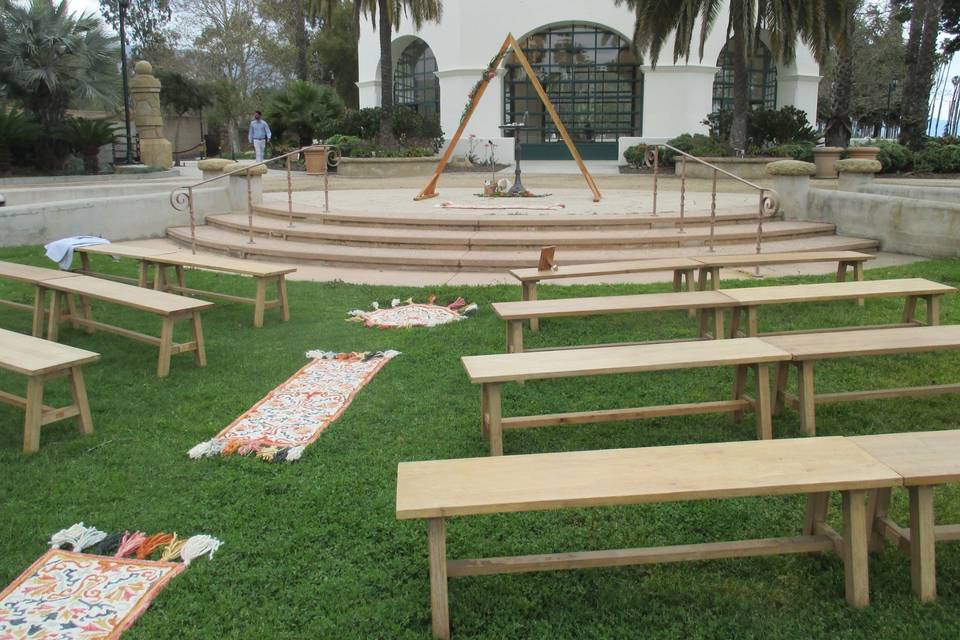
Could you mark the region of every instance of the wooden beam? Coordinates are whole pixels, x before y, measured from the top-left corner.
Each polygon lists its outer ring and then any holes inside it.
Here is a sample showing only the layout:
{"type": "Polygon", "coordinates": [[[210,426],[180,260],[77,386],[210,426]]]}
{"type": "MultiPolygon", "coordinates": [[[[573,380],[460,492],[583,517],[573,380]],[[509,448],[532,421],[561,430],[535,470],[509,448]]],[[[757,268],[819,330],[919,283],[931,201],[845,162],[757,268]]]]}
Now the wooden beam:
{"type": "Polygon", "coordinates": [[[820,394],[815,395],[815,400],[817,404],[873,399],[916,396],[916,397],[941,395],[955,393],[960,393],[960,384],[944,384],[942,385],[933,385],[875,390],[869,390],[820,394]]]}
{"type": "Polygon", "coordinates": [[[935,527],[935,537],[937,541],[951,541],[960,540],[960,525],[956,524],[950,524],[948,525],[939,525],[935,527]]]}
{"type": "Polygon", "coordinates": [[[35,307],[31,304],[22,303],[0,299],[0,305],[6,306],[15,309],[32,313],[35,307]]]}
{"type": "MultiPolygon", "coordinates": [[[[436,188],[441,175],[448,163],[458,142],[461,138],[480,100],[489,84],[489,77],[485,77],[478,86],[470,106],[464,115],[457,130],[451,139],[433,174],[427,184],[415,198],[417,201],[437,196],[436,188]]],[[[509,48],[513,35],[508,35],[489,69],[498,69],[509,48]]]]}
{"type": "Polygon", "coordinates": [[[501,421],[503,429],[520,429],[559,425],[569,425],[631,420],[649,418],[702,414],[709,413],[742,411],[751,408],[754,403],[747,399],[666,405],[648,407],[591,411],[505,418],[501,421]]]}
{"type": "Polygon", "coordinates": [[[545,107],[572,156],[576,162],[594,197],[594,202],[600,202],[601,194],[594,180],[585,165],[565,126],[561,120],[546,92],[539,81],[536,74],[525,55],[520,45],[511,33],[507,38],[507,42],[511,45],[520,64],[526,73],[528,78],[545,107]]]}
{"type": "Polygon", "coordinates": [[[812,553],[832,551],[835,545],[826,535],[803,536],[642,548],[608,550],[453,560],[447,561],[447,576],[452,577],[607,567],[746,557],[812,553]]]}

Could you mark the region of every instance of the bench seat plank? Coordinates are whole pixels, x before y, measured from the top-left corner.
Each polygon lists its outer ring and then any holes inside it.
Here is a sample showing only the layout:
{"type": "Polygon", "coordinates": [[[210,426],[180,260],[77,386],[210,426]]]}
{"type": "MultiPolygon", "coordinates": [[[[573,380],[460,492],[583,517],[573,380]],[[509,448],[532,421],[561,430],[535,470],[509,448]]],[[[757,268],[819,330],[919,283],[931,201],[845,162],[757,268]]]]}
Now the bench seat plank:
{"type": "Polygon", "coordinates": [[[124,257],[137,259],[157,257],[163,255],[180,253],[178,248],[145,247],[123,243],[111,243],[104,245],[95,245],[84,247],[79,247],[74,250],[80,253],[106,255],[113,257],[124,257]]]}
{"type": "Polygon", "coordinates": [[[866,453],[863,449],[841,437],[824,437],[812,439],[773,440],[540,454],[402,463],[398,467],[396,514],[399,520],[601,506],[870,489],[899,485],[901,476],[866,453]]]}
{"type": "Polygon", "coordinates": [[[780,265],[787,264],[801,264],[821,262],[864,262],[876,258],[872,255],[854,251],[819,251],[801,252],[784,252],[765,254],[748,254],[728,255],[698,256],[694,259],[702,265],[708,267],[733,268],[751,266],[780,265]]]}
{"type": "Polygon", "coordinates": [[[28,376],[41,375],[73,366],[78,366],[96,361],[101,357],[98,353],[6,330],[0,328],[0,368],[28,376]]]}
{"type": "Polygon", "coordinates": [[[921,486],[956,483],[960,482],[960,429],[928,432],[888,434],[850,437],[849,440],[903,477],[905,486],[921,486]]]}
{"type": "Polygon", "coordinates": [[[47,281],[44,287],[117,304],[165,316],[203,310],[211,308],[212,303],[167,293],[143,288],[103,279],[82,275],[70,278],[47,281]]]}
{"type": "Polygon", "coordinates": [[[110,255],[140,259],[153,263],[175,265],[261,277],[266,277],[297,272],[296,266],[239,259],[226,256],[195,254],[177,250],[154,249],[122,244],[111,244],[80,248],[81,252],[93,254],[110,255]]]}
{"type": "Polygon", "coordinates": [[[790,353],[793,360],[809,361],[864,356],[960,349],[960,325],[946,325],[855,330],[828,334],[816,333],[801,333],[789,335],[763,337],[764,342],[790,353]]]}
{"type": "Polygon", "coordinates": [[[522,282],[593,276],[678,270],[693,270],[702,265],[696,260],[689,258],[674,258],[672,259],[648,259],[589,264],[560,266],[556,271],[542,271],[536,268],[515,269],[510,271],[512,275],[522,282]]]}
{"type": "Polygon", "coordinates": [[[840,282],[793,285],[762,286],[746,288],[724,289],[723,293],[743,305],[771,304],[797,302],[811,302],[823,300],[835,300],[843,298],[866,298],[875,297],[940,295],[957,292],[956,288],[920,278],[840,282]]]}
{"type": "Polygon", "coordinates": [[[23,264],[0,261],[0,279],[5,279],[30,284],[34,284],[59,279],[75,277],[78,275],[68,271],[63,271],[23,264]]]}
{"type": "Polygon", "coordinates": [[[534,301],[500,302],[491,304],[494,311],[502,320],[516,320],[534,317],[543,318],[651,311],[660,311],[703,308],[708,309],[734,307],[739,303],[719,291],[695,291],[690,292],[655,293],[619,296],[604,296],[581,298],[565,298],[534,301]]]}
{"type": "Polygon", "coordinates": [[[530,379],[542,379],[695,368],[768,363],[789,360],[790,354],[757,338],[743,338],[731,340],[603,347],[586,350],[565,350],[471,356],[461,357],[472,383],[491,383],[530,379]]]}

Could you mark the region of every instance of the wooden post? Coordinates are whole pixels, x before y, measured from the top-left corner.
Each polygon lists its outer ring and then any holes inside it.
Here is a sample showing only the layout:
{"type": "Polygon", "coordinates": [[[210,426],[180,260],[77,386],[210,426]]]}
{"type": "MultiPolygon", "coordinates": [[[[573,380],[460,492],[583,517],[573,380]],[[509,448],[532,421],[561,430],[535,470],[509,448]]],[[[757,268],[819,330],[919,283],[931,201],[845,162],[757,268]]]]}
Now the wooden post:
{"type": "Polygon", "coordinates": [[[843,555],[846,597],[849,604],[858,608],[866,607],[869,603],[869,588],[868,553],[866,523],[865,491],[861,490],[843,491],[843,555]]]}
{"type": "Polygon", "coordinates": [[[829,492],[818,492],[807,495],[806,509],[804,518],[803,531],[803,535],[812,535],[816,534],[818,524],[825,521],[829,504],[829,492]]]}
{"type": "Polygon", "coordinates": [[[764,364],[757,364],[755,368],[756,400],[754,406],[757,429],[757,439],[766,440],[772,439],[772,425],[770,399],[769,370],[768,365],[764,364]]]}
{"type": "Polygon", "coordinates": [[[35,287],[34,300],[34,305],[32,323],[32,336],[43,338],[43,328],[45,313],[45,307],[46,289],[38,285],[35,287]]]}
{"type": "Polygon", "coordinates": [[[785,395],[789,378],[789,362],[778,362],[775,378],[775,391],[772,410],[773,415],[778,415],[782,413],[785,405],[785,395]]]}
{"type": "Polygon", "coordinates": [[[915,323],[915,317],[917,297],[909,294],[906,299],[902,319],[903,324],[915,323]]]}
{"type": "Polygon", "coordinates": [[[506,322],[507,328],[507,353],[520,353],[524,351],[523,342],[523,324],[522,320],[509,320],[506,322]]]}
{"type": "Polygon", "coordinates": [[[44,381],[43,375],[35,375],[28,378],[25,409],[24,436],[24,442],[23,449],[24,453],[34,453],[38,451],[40,442],[40,434],[42,422],[44,381]]]}
{"type": "Polygon", "coordinates": [[[79,429],[81,434],[88,435],[93,433],[93,425],[82,371],[80,366],[76,366],[70,368],[70,383],[75,405],[77,406],[79,413],[79,429]]]}
{"type": "Polygon", "coordinates": [[[488,383],[483,386],[487,389],[486,404],[486,412],[488,435],[490,443],[490,456],[503,456],[502,412],[501,391],[501,383],[488,383]]]}
{"type": "Polygon", "coordinates": [[[937,326],[940,324],[939,317],[940,316],[939,309],[940,295],[931,295],[926,297],[927,323],[928,326],[937,326]]]}
{"type": "MultiPolygon", "coordinates": [[[[738,400],[743,399],[745,393],[748,369],[746,365],[736,365],[734,372],[734,382],[732,395],[734,400],[738,400]]],[[[734,423],[738,423],[742,420],[743,414],[743,410],[737,410],[732,413],[732,419],[734,423]]]]}
{"type": "Polygon", "coordinates": [[[52,293],[48,320],[47,339],[54,342],[58,340],[59,325],[61,318],[61,304],[65,294],[55,290],[52,293]]]}
{"type": "Polygon", "coordinates": [[[815,400],[813,361],[802,361],[797,363],[798,371],[798,384],[799,406],[801,429],[804,435],[811,436],[816,435],[815,414],[815,400]]]}
{"type": "Polygon", "coordinates": [[[445,524],[443,518],[431,518],[427,520],[428,532],[429,566],[433,637],[443,640],[449,640],[450,636],[447,579],[447,564],[445,544],[445,524]]]}
{"type": "MultiPolygon", "coordinates": [[[[538,281],[526,281],[522,283],[522,299],[525,301],[536,301],[538,298],[538,281]]],[[[538,332],[540,328],[539,318],[531,318],[529,322],[531,331],[538,332]]]]}
{"type": "Polygon", "coordinates": [[[725,339],[724,320],[724,308],[718,307],[713,310],[714,318],[714,339],[725,339]]]}
{"type": "Polygon", "coordinates": [[[891,493],[891,488],[884,488],[871,491],[868,501],[867,514],[867,520],[869,543],[868,541],[869,551],[878,553],[883,550],[885,537],[882,529],[878,522],[878,520],[888,515],[891,493]]]}
{"type": "Polygon", "coordinates": [[[196,348],[195,353],[195,361],[198,367],[205,367],[207,363],[201,317],[200,311],[193,311],[191,319],[192,332],[196,348]]]}
{"type": "Polygon", "coordinates": [[[162,378],[169,375],[171,355],[172,353],[172,342],[174,319],[172,316],[164,316],[162,322],[159,350],[157,373],[158,377],[162,378]]]}
{"type": "Polygon", "coordinates": [[[266,294],[266,283],[263,278],[257,278],[256,285],[255,311],[254,318],[254,326],[258,328],[263,326],[264,321],[266,294]]]}
{"type": "Polygon", "coordinates": [[[915,593],[923,602],[936,600],[935,541],[933,498],[933,487],[929,486],[909,487],[910,503],[910,545],[912,586],[915,593]]]}
{"type": "Polygon", "coordinates": [[[281,321],[285,322],[290,320],[290,316],[287,292],[285,274],[280,274],[277,279],[277,290],[278,300],[280,304],[281,312],[281,321]]]}

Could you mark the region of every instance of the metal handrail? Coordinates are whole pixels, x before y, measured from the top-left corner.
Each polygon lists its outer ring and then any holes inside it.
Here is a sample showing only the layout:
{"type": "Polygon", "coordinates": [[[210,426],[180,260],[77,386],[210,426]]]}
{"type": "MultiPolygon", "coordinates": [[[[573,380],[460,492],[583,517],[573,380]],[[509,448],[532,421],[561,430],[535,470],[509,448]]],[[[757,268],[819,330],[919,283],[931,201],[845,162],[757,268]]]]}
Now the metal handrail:
{"type": "MultiPolygon", "coordinates": [[[[684,226],[687,163],[688,159],[710,168],[712,172],[712,181],[709,248],[711,252],[715,252],[716,201],[718,172],[758,191],[759,197],[757,219],[756,254],[762,253],[763,218],[776,216],[780,210],[780,196],[775,190],[760,186],[704,160],[665,143],[649,145],[644,156],[644,165],[654,169],[652,215],[657,216],[658,177],[659,173],[659,157],[661,148],[668,149],[681,157],[681,176],[679,233],[685,233],[684,226]]],[[[759,276],[759,266],[756,272],[759,276]]]]}
{"type": "Polygon", "coordinates": [[[325,201],[325,211],[329,212],[329,198],[328,167],[338,165],[340,157],[340,151],[336,145],[314,144],[259,162],[243,166],[239,168],[190,185],[179,186],[172,190],[170,196],[170,204],[177,212],[189,210],[192,253],[196,254],[196,223],[193,193],[194,189],[222,179],[241,174],[246,176],[249,244],[254,244],[252,190],[250,170],[282,159],[286,160],[288,207],[288,226],[293,227],[292,181],[291,174],[291,158],[308,150],[317,149],[326,151],[327,165],[323,170],[325,201]]]}

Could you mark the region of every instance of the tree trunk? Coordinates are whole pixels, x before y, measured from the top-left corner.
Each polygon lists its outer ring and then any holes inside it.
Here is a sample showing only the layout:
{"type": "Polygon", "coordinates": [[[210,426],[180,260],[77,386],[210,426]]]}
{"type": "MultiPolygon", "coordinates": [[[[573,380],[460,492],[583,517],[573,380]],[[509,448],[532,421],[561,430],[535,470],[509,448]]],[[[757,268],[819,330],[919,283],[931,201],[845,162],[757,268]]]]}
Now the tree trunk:
{"type": "Polygon", "coordinates": [[[381,99],[381,123],[379,136],[380,144],[390,147],[397,145],[393,130],[394,99],[393,90],[392,28],[389,11],[390,0],[377,0],[378,4],[379,34],[381,54],[380,61],[381,99]]]}
{"type": "Polygon", "coordinates": [[[850,47],[846,47],[839,52],[833,88],[831,114],[826,127],[826,145],[836,147],[845,147],[849,146],[852,130],[852,126],[850,114],[854,77],[854,64],[852,52],[850,47]]]}
{"type": "Polygon", "coordinates": [[[907,47],[905,55],[905,75],[903,87],[902,110],[902,126],[899,141],[916,151],[922,148],[927,125],[928,107],[935,66],[936,41],[939,31],[939,21],[943,0],[916,0],[912,9],[907,47]]]}
{"type": "Polygon", "coordinates": [[[735,151],[746,152],[747,136],[747,121],[749,110],[749,82],[747,66],[747,47],[746,34],[742,32],[742,28],[738,24],[733,31],[732,40],[734,67],[734,108],[730,131],[729,143],[735,151]]]}
{"type": "Polygon", "coordinates": [[[308,43],[308,39],[306,27],[306,0],[294,0],[294,6],[293,16],[294,24],[294,38],[297,56],[296,59],[296,75],[299,80],[305,81],[309,81],[309,74],[307,53],[308,43]]]}

